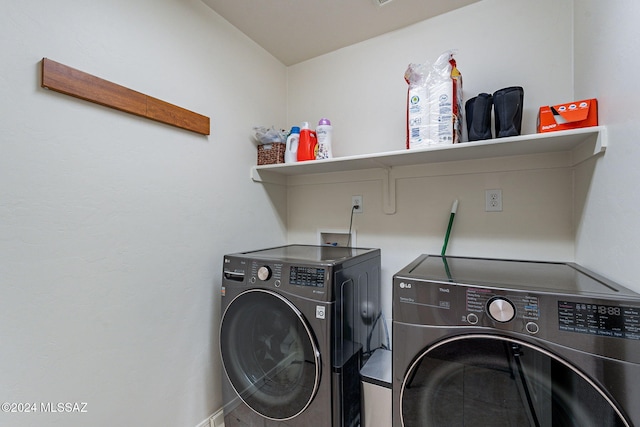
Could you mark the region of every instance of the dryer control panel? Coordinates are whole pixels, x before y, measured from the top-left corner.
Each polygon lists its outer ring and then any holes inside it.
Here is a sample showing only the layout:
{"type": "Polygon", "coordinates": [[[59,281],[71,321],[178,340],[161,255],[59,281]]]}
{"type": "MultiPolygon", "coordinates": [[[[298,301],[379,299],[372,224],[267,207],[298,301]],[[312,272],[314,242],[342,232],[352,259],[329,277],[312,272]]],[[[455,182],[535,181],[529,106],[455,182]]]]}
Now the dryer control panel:
{"type": "Polygon", "coordinates": [[[394,278],[393,318],[399,322],[429,326],[489,328],[498,331],[510,332],[552,341],[570,341],[574,346],[589,345],[597,336],[640,341],[640,304],[630,304],[626,302],[579,297],[569,300],[557,295],[516,290],[441,283],[422,280],[394,278]]]}
{"type": "Polygon", "coordinates": [[[540,331],[541,309],[540,297],[532,293],[518,291],[464,286],[416,280],[396,280],[394,284],[394,319],[409,323],[449,326],[483,326],[535,335],[540,331]]]}
{"type": "Polygon", "coordinates": [[[466,309],[470,313],[488,312],[493,319],[500,322],[507,322],[515,318],[520,318],[531,321],[538,321],[540,316],[539,307],[539,300],[537,296],[528,294],[497,292],[493,290],[484,288],[466,288],[466,309]]]}
{"type": "Polygon", "coordinates": [[[521,338],[544,341],[603,356],[627,360],[633,355],[633,360],[640,362],[640,295],[576,264],[571,263],[509,260],[422,255],[393,276],[393,322],[450,330],[457,334],[478,333],[502,334],[521,338]]]}
{"type": "Polygon", "coordinates": [[[563,331],[580,333],[603,336],[640,340],[640,307],[607,304],[587,303],[563,300],[558,302],[558,315],[559,329],[563,331]]]}

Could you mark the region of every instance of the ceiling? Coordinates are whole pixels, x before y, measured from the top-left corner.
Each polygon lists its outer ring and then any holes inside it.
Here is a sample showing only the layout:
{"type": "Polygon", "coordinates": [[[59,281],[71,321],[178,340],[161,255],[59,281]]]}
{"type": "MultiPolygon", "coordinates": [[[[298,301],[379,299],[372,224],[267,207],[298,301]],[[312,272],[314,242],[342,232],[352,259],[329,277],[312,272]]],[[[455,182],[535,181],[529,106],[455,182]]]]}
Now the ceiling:
{"type": "Polygon", "coordinates": [[[295,64],[315,57],[424,20],[479,1],[480,0],[201,0],[208,6],[287,66],[295,64]]]}

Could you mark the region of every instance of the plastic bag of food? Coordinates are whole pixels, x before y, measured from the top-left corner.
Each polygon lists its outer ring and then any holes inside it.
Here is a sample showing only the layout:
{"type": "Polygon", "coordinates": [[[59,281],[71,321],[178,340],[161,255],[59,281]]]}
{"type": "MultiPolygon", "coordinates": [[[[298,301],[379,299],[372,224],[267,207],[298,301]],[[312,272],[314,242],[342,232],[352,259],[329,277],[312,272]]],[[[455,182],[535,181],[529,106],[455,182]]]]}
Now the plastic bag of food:
{"type": "Polygon", "coordinates": [[[273,126],[269,128],[262,126],[253,126],[254,137],[255,141],[259,144],[285,143],[287,135],[286,131],[282,130],[276,130],[273,126]]]}
{"type": "Polygon", "coordinates": [[[420,64],[409,64],[404,76],[409,86],[407,100],[407,138],[406,145],[407,149],[456,143],[460,142],[462,127],[462,77],[457,69],[455,60],[453,56],[456,51],[446,51],[432,64],[428,63],[420,64]]]}

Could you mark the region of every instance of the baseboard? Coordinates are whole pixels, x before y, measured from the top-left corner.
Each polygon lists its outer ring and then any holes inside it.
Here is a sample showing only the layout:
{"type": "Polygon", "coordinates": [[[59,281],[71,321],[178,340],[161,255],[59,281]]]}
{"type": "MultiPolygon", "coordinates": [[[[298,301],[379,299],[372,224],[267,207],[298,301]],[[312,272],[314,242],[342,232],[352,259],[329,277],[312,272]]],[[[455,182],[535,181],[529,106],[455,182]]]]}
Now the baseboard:
{"type": "Polygon", "coordinates": [[[224,427],[224,415],[223,408],[221,408],[212,415],[209,420],[210,422],[210,426],[208,427],[224,427]]]}
{"type": "Polygon", "coordinates": [[[199,423],[196,427],[224,427],[224,414],[222,408],[215,412],[210,416],[206,419],[199,423]]]}
{"type": "Polygon", "coordinates": [[[208,417],[208,418],[202,421],[197,425],[194,427],[210,427],[210,421],[211,417],[208,417]]]}

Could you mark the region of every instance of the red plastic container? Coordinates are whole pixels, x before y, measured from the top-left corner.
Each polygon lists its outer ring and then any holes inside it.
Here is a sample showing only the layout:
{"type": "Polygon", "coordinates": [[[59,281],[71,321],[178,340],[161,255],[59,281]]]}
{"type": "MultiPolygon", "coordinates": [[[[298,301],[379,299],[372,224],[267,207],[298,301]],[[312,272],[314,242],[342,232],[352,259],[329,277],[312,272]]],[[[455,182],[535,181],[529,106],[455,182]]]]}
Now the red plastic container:
{"type": "Polygon", "coordinates": [[[317,139],[315,131],[310,130],[307,122],[303,122],[300,132],[299,145],[298,144],[297,159],[299,161],[316,160],[316,153],[317,139]]]}

